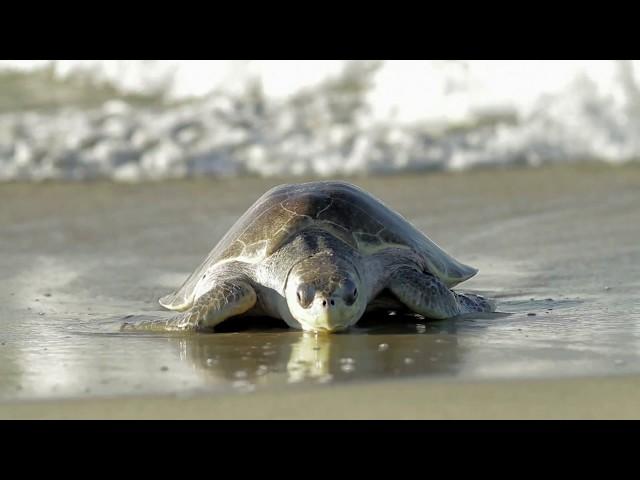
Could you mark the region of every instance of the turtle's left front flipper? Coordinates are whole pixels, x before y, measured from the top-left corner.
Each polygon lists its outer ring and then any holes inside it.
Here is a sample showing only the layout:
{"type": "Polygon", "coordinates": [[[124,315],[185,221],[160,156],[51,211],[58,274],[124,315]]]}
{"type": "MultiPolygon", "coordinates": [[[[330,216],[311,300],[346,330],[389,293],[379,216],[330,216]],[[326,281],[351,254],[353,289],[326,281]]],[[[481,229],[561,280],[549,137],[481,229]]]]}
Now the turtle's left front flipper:
{"type": "Polygon", "coordinates": [[[123,329],[140,330],[169,331],[203,330],[210,329],[230,317],[242,314],[253,308],[256,303],[257,297],[255,290],[248,282],[234,279],[216,282],[212,289],[198,298],[192,307],[188,310],[167,320],[152,320],[123,326],[123,329]]]}
{"type": "Polygon", "coordinates": [[[482,297],[471,294],[459,294],[451,290],[435,276],[411,267],[402,267],[395,271],[391,277],[388,287],[395,296],[411,310],[428,318],[439,319],[444,319],[467,313],[484,312],[489,312],[493,310],[493,305],[482,297]]]}

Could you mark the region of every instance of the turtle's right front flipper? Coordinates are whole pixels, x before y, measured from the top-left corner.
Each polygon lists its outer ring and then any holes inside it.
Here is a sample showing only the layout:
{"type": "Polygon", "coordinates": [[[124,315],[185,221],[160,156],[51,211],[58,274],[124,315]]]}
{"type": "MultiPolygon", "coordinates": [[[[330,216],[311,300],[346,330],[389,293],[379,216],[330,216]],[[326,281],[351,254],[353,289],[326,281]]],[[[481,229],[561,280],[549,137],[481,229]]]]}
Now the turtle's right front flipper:
{"type": "Polygon", "coordinates": [[[428,318],[439,319],[444,319],[467,313],[488,312],[493,310],[493,305],[482,297],[471,294],[460,294],[452,291],[440,280],[435,276],[425,272],[421,272],[414,268],[408,267],[402,267],[392,274],[388,287],[399,300],[413,311],[428,318]]]}
{"type": "Polygon", "coordinates": [[[137,324],[124,324],[122,329],[139,330],[166,331],[208,330],[230,317],[242,314],[254,307],[257,297],[254,288],[247,282],[239,280],[218,282],[211,290],[198,298],[190,309],[167,320],[156,320],[144,321],[137,324]]]}

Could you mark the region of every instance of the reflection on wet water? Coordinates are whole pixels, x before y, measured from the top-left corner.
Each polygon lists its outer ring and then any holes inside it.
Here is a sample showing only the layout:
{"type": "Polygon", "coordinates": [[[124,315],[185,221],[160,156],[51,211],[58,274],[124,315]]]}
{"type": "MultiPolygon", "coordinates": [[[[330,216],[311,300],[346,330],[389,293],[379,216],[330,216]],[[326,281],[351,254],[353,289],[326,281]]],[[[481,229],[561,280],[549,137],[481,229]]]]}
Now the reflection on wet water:
{"type": "MultiPolygon", "coordinates": [[[[320,384],[402,376],[456,374],[461,364],[461,351],[456,335],[459,322],[473,322],[462,319],[430,323],[412,315],[379,315],[363,319],[362,324],[348,333],[328,335],[306,333],[285,328],[283,323],[266,319],[238,319],[227,322],[222,331],[210,334],[160,334],[118,331],[122,318],[97,318],[90,313],[74,320],[32,317],[34,336],[18,338],[2,346],[4,362],[0,398],[52,396],[105,395],[140,393],[166,393],[187,394],[200,391],[219,392],[226,391],[249,392],[259,388],[268,388],[305,383],[320,384]]],[[[147,312],[126,319],[144,318],[165,312],[147,312]]]]}
{"type": "MultiPolygon", "coordinates": [[[[48,318],[33,314],[27,326],[34,335],[3,341],[0,398],[18,398],[156,393],[187,395],[203,392],[216,393],[230,392],[247,393],[263,389],[310,385],[324,386],[347,382],[417,376],[433,378],[500,378],[590,374],[612,370],[633,371],[637,364],[637,333],[621,338],[616,322],[625,322],[628,333],[630,317],[601,316],[594,322],[584,314],[597,306],[591,298],[528,298],[504,295],[500,300],[500,310],[511,313],[478,314],[441,321],[428,321],[417,315],[397,313],[367,315],[349,332],[338,334],[312,334],[289,329],[279,321],[264,319],[233,319],[221,325],[216,333],[164,334],[118,331],[124,317],[95,316],[91,311],[72,320],[48,318]]],[[[167,314],[158,310],[127,316],[127,321],[167,314]]]]}
{"type": "Polygon", "coordinates": [[[312,382],[323,383],[382,377],[455,373],[459,353],[455,336],[450,334],[455,330],[454,322],[449,322],[426,335],[418,335],[414,319],[403,323],[382,324],[378,327],[358,328],[347,333],[330,335],[308,333],[287,329],[268,331],[251,328],[241,333],[228,333],[204,334],[172,338],[182,359],[201,371],[203,381],[213,383],[234,382],[238,385],[251,384],[312,382]]]}

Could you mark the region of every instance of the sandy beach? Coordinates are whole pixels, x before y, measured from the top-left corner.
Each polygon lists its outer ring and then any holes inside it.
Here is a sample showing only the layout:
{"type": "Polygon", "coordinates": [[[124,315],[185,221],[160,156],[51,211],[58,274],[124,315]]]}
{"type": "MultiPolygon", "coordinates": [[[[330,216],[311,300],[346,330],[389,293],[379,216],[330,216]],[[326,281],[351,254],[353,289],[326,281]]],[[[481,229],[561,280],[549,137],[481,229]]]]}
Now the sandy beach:
{"type": "Polygon", "coordinates": [[[433,420],[446,419],[489,420],[512,419],[528,420],[539,419],[571,420],[610,419],[639,419],[638,406],[640,399],[637,376],[624,377],[494,382],[443,382],[414,379],[401,381],[373,382],[345,385],[333,388],[311,387],[291,388],[286,391],[267,391],[249,395],[233,394],[218,396],[201,395],[183,398],[172,396],[145,396],[83,399],[52,402],[41,401],[7,404],[0,404],[0,417],[14,419],[211,419],[290,420],[323,419],[348,420],[394,419],[405,420],[418,419],[433,420]]]}
{"type": "Polygon", "coordinates": [[[233,323],[218,333],[194,335],[123,333],[118,330],[125,316],[166,316],[156,300],[180,284],[243,212],[269,187],[292,179],[187,180],[129,185],[104,182],[0,185],[0,414],[0,418],[640,418],[640,216],[640,168],[583,165],[376,177],[348,178],[396,209],[456,258],[479,269],[478,275],[456,288],[496,298],[499,313],[432,322],[412,316],[367,317],[352,332],[320,337],[286,329],[280,324],[233,323]]]}

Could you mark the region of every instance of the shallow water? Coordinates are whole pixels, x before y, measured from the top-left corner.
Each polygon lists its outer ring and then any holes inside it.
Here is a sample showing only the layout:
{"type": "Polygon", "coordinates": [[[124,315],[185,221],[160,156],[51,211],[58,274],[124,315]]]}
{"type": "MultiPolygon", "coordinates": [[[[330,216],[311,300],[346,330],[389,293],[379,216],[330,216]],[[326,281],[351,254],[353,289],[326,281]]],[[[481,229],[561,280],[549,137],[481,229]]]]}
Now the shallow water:
{"type": "Polygon", "coordinates": [[[213,334],[160,334],[119,332],[124,317],[167,315],[155,301],[181,283],[240,214],[265,190],[278,181],[249,179],[226,182],[180,182],[132,187],[107,184],[73,185],[5,185],[0,190],[0,269],[4,274],[0,294],[0,396],[1,400],[169,393],[186,396],[202,392],[247,394],[259,390],[315,385],[322,389],[342,382],[379,381],[408,376],[451,379],[539,378],[640,373],[639,246],[640,173],[639,169],[559,168],[534,171],[510,171],[354,180],[396,208],[458,259],[480,268],[480,274],[458,288],[496,298],[500,313],[472,315],[444,321],[427,321],[416,315],[368,315],[350,332],[332,335],[313,335],[287,329],[277,322],[232,321],[213,334]]]}

